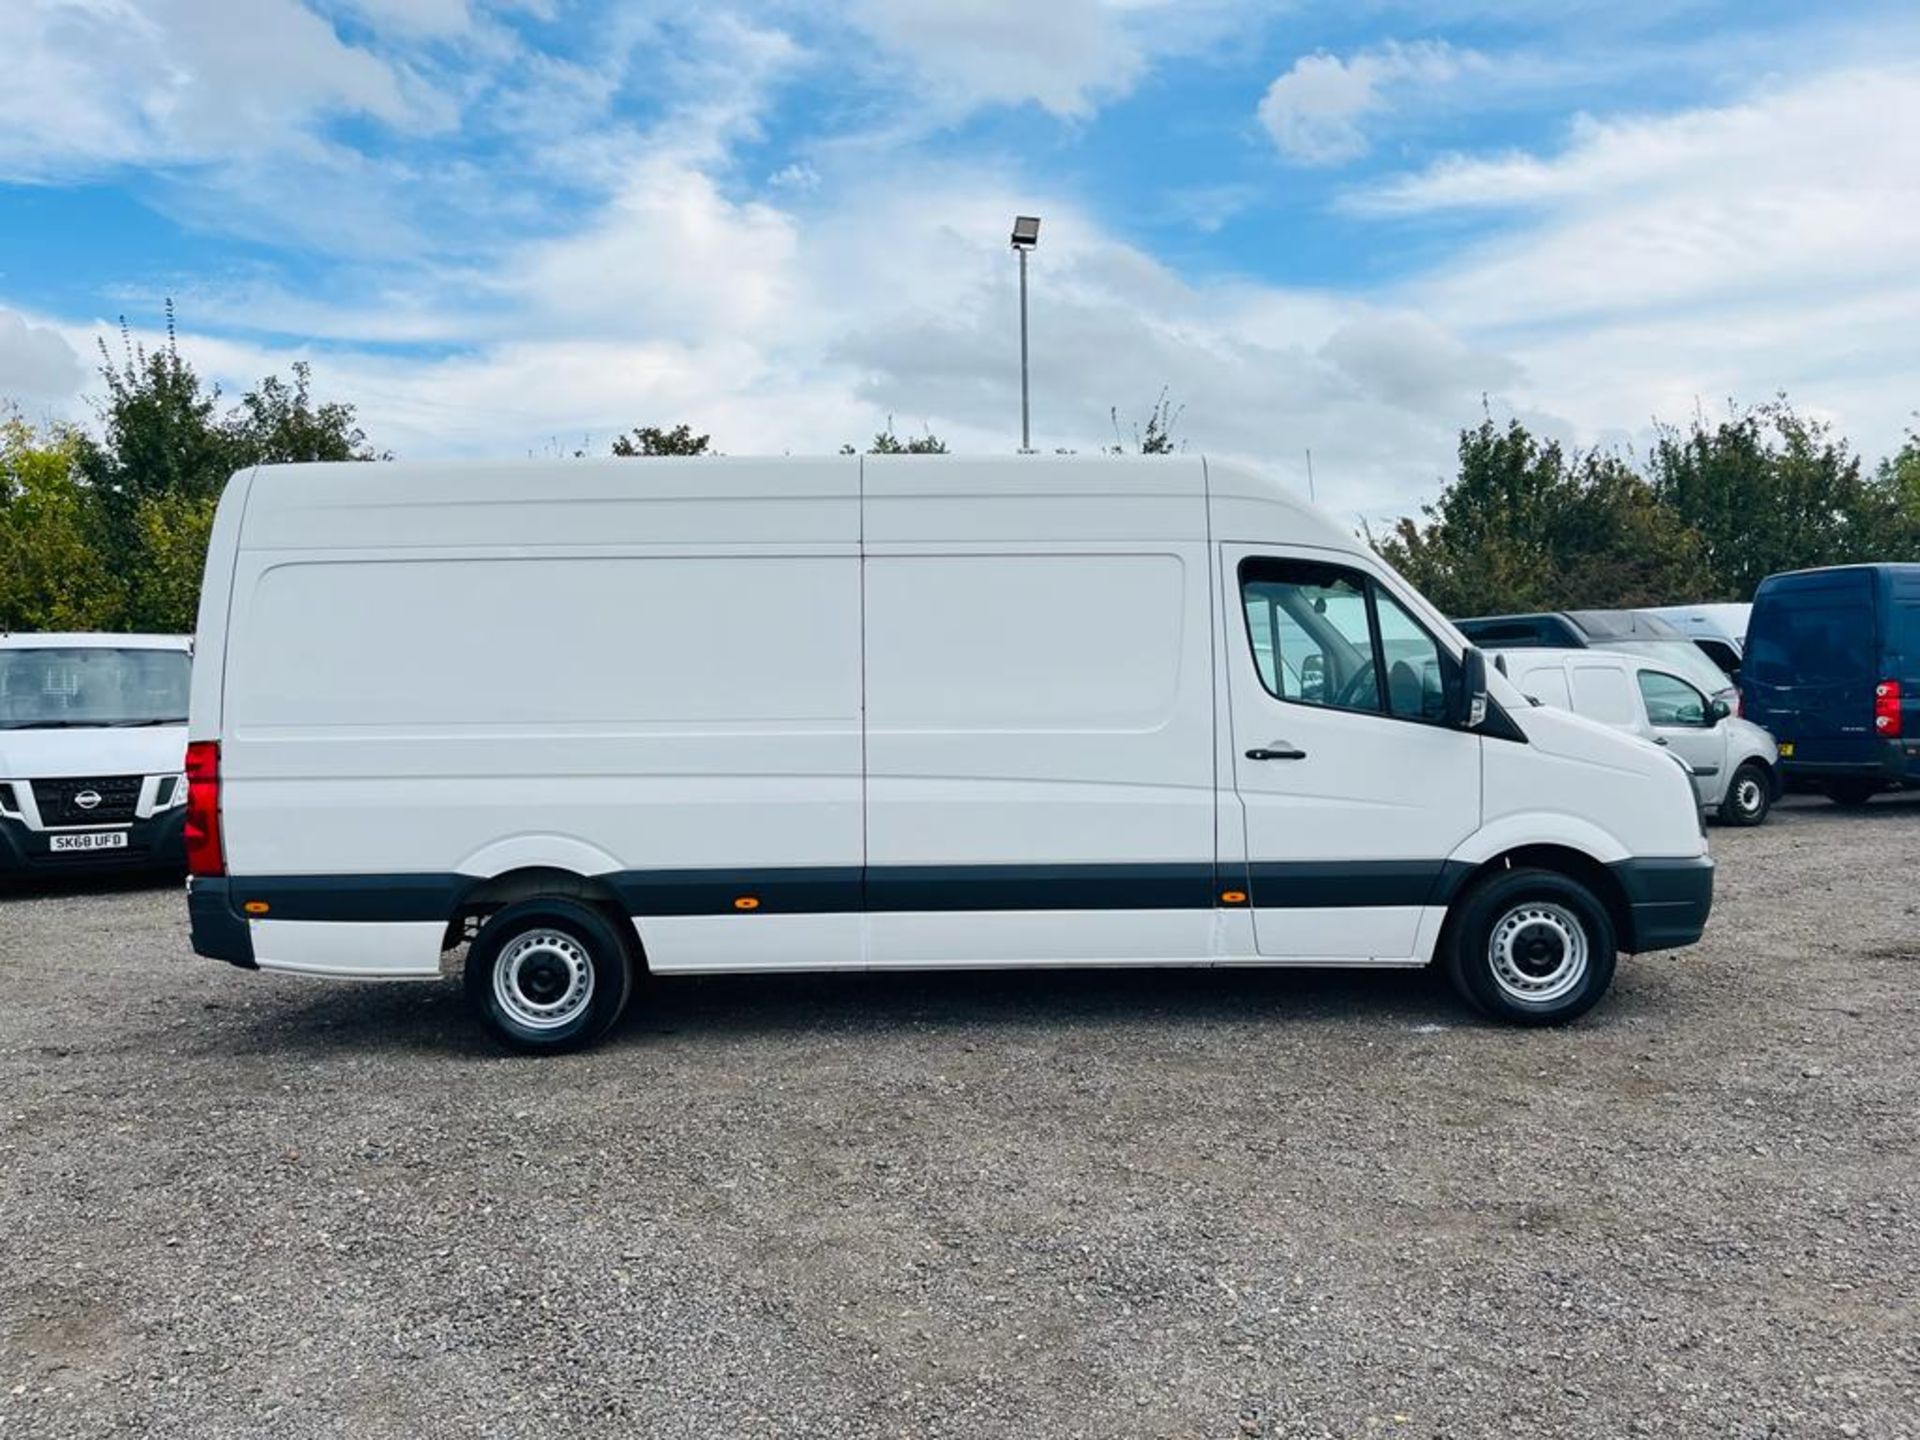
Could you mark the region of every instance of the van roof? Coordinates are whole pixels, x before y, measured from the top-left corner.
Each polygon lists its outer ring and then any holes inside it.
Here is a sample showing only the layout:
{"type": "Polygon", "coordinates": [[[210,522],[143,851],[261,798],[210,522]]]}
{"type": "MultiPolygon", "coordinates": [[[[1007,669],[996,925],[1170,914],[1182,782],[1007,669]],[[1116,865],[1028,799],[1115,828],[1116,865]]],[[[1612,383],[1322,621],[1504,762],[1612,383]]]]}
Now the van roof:
{"type": "Polygon", "coordinates": [[[1492,647],[1485,652],[1491,657],[1509,656],[1509,667],[1514,668],[1516,660],[1529,668],[1573,660],[1585,665],[1604,664],[1610,668],[1621,667],[1650,670],[1684,680],[1698,688],[1698,681],[1690,679],[1681,667],[1666,664],[1661,659],[1636,652],[1615,651],[1606,648],[1492,647]]]}
{"type": "MultiPolygon", "coordinates": [[[[1278,539],[1352,551],[1361,546],[1354,531],[1259,469],[1239,462],[1186,454],[1170,456],[720,456],[497,461],[339,462],[263,466],[251,472],[244,527],[250,532],[268,517],[286,517],[269,528],[284,536],[341,509],[384,511],[389,522],[443,505],[489,506],[591,504],[616,507],[620,502],[717,499],[839,500],[887,498],[992,499],[1137,497],[1188,498],[1230,502],[1249,502],[1287,512],[1278,539]]],[[[1216,533],[1213,539],[1256,539],[1260,536],[1216,533]]],[[[1241,522],[1222,522],[1229,532],[1241,522]]]]}
{"type": "Polygon", "coordinates": [[[101,648],[138,649],[191,649],[192,636],[145,633],[109,633],[9,632],[0,634],[0,649],[32,649],[51,648],[74,649],[101,648]]]}

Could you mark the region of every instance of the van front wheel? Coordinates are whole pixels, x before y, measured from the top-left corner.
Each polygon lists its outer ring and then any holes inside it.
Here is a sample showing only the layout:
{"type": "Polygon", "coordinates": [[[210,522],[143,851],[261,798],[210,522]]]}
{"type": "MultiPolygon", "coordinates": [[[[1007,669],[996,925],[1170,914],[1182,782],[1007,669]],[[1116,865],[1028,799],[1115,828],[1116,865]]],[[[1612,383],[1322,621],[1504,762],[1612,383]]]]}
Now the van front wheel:
{"type": "Polygon", "coordinates": [[[1566,875],[1545,869],[1519,868],[1498,873],[1467,894],[1451,928],[1444,961],[1450,980],[1465,1000],[1493,1018],[1521,1025],[1550,1025],[1569,1022],[1589,1010],[1609,988],[1616,965],[1616,936],[1606,908],[1588,887],[1566,875]]]}
{"type": "Polygon", "coordinates": [[[1761,825],[1768,816],[1772,799],[1773,788],[1771,776],[1762,763],[1750,761],[1741,765],[1732,778],[1720,808],[1720,820],[1730,825],[1751,827],[1761,825]]]}
{"type": "Polygon", "coordinates": [[[612,1027],[626,1007],[632,989],[634,965],[628,944],[607,915],[576,901],[554,898],[525,900],[503,908],[488,920],[472,944],[465,967],[465,990],[469,1004],[486,1028],[507,1047],[529,1053],[555,1053],[590,1045],[612,1027]]]}

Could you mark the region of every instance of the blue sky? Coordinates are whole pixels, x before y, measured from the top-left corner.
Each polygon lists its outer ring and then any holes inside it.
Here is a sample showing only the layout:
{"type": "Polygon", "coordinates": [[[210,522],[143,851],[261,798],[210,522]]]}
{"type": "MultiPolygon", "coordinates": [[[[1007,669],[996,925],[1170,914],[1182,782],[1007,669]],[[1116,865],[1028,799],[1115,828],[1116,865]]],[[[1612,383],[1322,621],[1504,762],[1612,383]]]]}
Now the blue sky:
{"type": "Polygon", "coordinates": [[[1010,215],[1046,217],[1034,270],[1035,442],[1089,448],[1168,391],[1189,444],[1297,473],[1311,446],[1322,496],[1352,514],[1383,515],[1429,496],[1483,402],[1578,443],[1644,444],[1650,422],[1786,391],[1875,454],[1897,444],[1919,402],[1920,22],[1911,5],[1447,0],[1434,4],[1123,0],[769,0],[701,6],[560,0],[13,0],[0,6],[16,56],[0,105],[0,393],[33,415],[87,417],[94,338],[121,316],[148,331],[174,296],[189,357],[230,391],[306,357],[323,392],[354,400],[375,439],[405,457],[602,450],[623,426],[689,420],[731,452],[830,449],[894,419],[974,451],[1010,448],[1018,433],[1010,215]]]}

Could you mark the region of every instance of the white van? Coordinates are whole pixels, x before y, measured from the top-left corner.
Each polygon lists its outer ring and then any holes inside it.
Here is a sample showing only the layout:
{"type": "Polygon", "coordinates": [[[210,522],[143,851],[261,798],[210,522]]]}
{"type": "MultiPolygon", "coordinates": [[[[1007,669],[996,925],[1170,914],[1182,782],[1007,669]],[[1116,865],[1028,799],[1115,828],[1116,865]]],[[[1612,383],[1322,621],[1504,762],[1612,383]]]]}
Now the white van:
{"type": "Polygon", "coordinates": [[[1731,825],[1754,826],[1764,822],[1779,791],[1778,752],[1772,736],[1763,728],[1734,714],[1724,699],[1710,699],[1681,671],[1634,655],[1587,649],[1519,649],[1489,652],[1518,689],[1530,700],[1574,712],[1670,749],[1691,769],[1700,805],[1731,825]]]}
{"type": "Polygon", "coordinates": [[[1061,965],[1445,965],[1474,1004],[1521,1024],[1567,1021],[1607,988],[1617,954],[1693,943],[1706,923],[1714,874],[1686,775],[1662,752],[1573,715],[1530,707],[1437,612],[1345,529],[1252,471],[1195,457],[865,457],[267,467],[235,477],[218,508],[202,596],[189,745],[191,913],[195,949],[245,966],[326,976],[432,979],[464,940],[467,991],[488,1027],[511,1046],[548,1051],[593,1040],[619,1016],[640,967],[656,974],[1061,965]]]}
{"type": "Polygon", "coordinates": [[[1749,603],[1713,603],[1696,605],[1650,607],[1643,611],[1666,620],[1680,630],[1724,673],[1737,679],[1743,664],[1745,639],[1753,606],[1749,603]]]}
{"type": "Polygon", "coordinates": [[[189,638],[164,634],[0,634],[0,877],[117,868],[180,869],[184,862],[183,829],[186,788],[183,772],[191,663],[189,638]]]}

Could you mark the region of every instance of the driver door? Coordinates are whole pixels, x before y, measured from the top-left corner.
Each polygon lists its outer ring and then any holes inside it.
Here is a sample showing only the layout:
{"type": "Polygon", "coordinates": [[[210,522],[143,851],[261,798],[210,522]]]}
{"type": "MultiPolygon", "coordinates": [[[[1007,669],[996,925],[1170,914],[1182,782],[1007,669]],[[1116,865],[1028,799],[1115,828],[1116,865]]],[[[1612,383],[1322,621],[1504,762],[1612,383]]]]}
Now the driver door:
{"type": "Polygon", "coordinates": [[[1249,895],[1259,956],[1307,960],[1406,960],[1415,958],[1447,858],[1481,823],[1481,738],[1447,724],[1445,695],[1459,661],[1395,597],[1384,579],[1357,557],[1319,551],[1222,545],[1233,778],[1246,832],[1249,895]]]}
{"type": "Polygon", "coordinates": [[[1637,668],[1636,679],[1653,739],[1677,753],[1694,771],[1696,790],[1703,805],[1717,802],[1725,784],[1726,732],[1709,714],[1707,697],[1687,681],[1663,672],[1637,668]]]}

